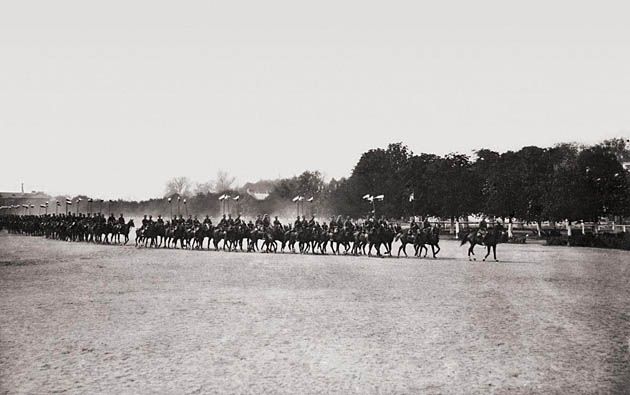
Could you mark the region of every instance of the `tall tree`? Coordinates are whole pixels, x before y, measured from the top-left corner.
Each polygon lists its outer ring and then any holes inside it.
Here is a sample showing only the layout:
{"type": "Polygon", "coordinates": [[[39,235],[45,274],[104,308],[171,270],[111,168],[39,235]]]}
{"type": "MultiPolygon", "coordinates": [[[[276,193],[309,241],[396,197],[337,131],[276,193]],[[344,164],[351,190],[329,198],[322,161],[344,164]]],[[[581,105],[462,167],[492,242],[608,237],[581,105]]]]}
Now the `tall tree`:
{"type": "Polygon", "coordinates": [[[167,181],[165,189],[165,196],[168,197],[175,195],[179,196],[186,197],[190,196],[191,184],[190,180],[187,177],[181,176],[179,177],[174,177],[167,181]]]}

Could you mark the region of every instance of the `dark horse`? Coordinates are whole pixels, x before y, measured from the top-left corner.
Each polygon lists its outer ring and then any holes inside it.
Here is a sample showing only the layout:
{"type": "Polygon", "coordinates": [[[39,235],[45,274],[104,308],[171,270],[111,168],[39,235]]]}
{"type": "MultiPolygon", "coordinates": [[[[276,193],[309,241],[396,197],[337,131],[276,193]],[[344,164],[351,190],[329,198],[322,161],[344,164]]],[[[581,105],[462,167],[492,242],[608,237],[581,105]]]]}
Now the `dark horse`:
{"type": "Polygon", "coordinates": [[[128,243],[129,239],[130,228],[135,226],[132,218],[125,224],[119,224],[118,227],[118,231],[115,235],[117,240],[115,241],[120,242],[120,236],[122,235],[124,238],[124,242],[125,246],[128,243]]]}
{"type": "Polygon", "coordinates": [[[486,233],[480,236],[478,231],[474,231],[464,235],[460,245],[462,246],[468,242],[470,246],[468,250],[468,256],[469,260],[476,260],[473,248],[478,244],[483,245],[487,248],[487,253],[483,259],[484,262],[490,254],[491,250],[492,250],[495,262],[499,262],[496,256],[496,245],[502,241],[504,230],[503,225],[497,224],[486,233]]]}

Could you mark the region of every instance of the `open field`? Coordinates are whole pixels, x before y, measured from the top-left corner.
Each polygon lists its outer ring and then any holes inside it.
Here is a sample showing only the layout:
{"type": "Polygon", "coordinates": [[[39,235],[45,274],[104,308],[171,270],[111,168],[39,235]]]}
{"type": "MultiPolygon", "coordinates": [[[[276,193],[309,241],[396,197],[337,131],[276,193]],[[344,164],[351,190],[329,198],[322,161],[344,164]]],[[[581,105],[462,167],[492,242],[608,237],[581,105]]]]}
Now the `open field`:
{"type": "Polygon", "coordinates": [[[64,242],[8,235],[0,233],[0,393],[205,393],[209,392],[356,393],[483,393],[487,392],[624,393],[630,392],[630,252],[533,245],[499,245],[499,263],[467,262],[464,248],[453,241],[442,241],[441,259],[391,259],[158,250],[64,242]]]}

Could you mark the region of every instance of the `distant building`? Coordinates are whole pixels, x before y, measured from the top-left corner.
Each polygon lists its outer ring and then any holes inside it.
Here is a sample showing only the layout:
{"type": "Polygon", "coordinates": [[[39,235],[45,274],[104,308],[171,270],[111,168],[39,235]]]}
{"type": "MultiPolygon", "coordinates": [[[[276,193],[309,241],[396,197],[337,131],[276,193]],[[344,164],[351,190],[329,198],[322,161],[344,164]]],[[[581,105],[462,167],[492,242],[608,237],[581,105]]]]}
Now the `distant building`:
{"type": "Polygon", "coordinates": [[[30,193],[20,192],[0,192],[0,206],[28,205],[32,205],[36,208],[40,208],[40,204],[44,204],[50,200],[50,196],[42,192],[34,191],[30,193]]]}

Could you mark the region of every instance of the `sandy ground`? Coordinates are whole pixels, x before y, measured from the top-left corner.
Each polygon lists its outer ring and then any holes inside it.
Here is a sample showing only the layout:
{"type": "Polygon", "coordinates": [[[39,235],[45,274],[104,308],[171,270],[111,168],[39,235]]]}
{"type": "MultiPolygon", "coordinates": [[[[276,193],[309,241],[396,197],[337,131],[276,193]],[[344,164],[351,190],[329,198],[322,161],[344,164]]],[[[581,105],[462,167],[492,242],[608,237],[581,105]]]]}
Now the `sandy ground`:
{"type": "Polygon", "coordinates": [[[262,392],[285,393],[630,393],[630,256],[629,252],[530,245],[499,245],[499,263],[467,262],[464,248],[452,241],[443,241],[442,259],[391,259],[156,250],[62,242],[0,233],[0,393],[258,393],[262,392]]]}

